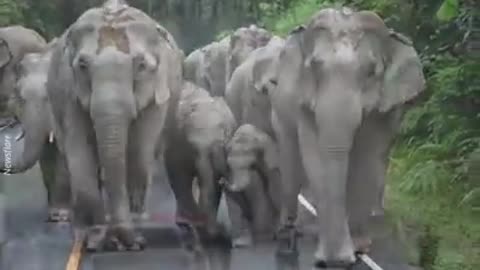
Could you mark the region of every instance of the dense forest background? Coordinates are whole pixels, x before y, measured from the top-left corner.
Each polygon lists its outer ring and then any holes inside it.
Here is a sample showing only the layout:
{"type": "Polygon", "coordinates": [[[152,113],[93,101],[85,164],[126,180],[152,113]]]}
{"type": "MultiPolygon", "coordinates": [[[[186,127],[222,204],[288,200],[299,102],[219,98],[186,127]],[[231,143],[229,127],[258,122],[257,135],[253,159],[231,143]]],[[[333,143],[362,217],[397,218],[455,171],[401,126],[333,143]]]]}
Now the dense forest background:
{"type": "MultiPolygon", "coordinates": [[[[256,23],[263,26],[279,35],[285,35],[294,27],[308,20],[322,6],[345,4],[355,8],[375,10],[384,18],[388,26],[410,37],[421,56],[428,83],[428,89],[415,108],[408,112],[391,157],[386,202],[388,219],[407,245],[411,262],[422,266],[427,270],[480,270],[480,0],[260,0],[128,0],[129,4],[142,9],[170,30],[186,53],[215,39],[242,25],[256,23]]],[[[0,0],[0,25],[21,24],[37,30],[48,39],[60,35],[85,9],[103,0],[0,0]]]]}

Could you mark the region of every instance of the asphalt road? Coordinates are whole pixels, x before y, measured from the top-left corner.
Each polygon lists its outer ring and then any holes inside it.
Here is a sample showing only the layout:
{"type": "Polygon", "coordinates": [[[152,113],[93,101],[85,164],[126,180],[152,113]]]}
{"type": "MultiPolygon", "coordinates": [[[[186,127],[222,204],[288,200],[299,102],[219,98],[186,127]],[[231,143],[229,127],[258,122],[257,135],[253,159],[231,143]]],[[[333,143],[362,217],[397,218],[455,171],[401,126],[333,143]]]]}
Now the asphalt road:
{"type": "MultiPolygon", "coordinates": [[[[274,255],[275,243],[262,243],[252,248],[247,249],[231,250],[219,247],[215,248],[211,247],[194,254],[181,248],[178,232],[173,223],[175,206],[172,192],[166,183],[164,174],[158,176],[147,204],[150,213],[158,223],[144,228],[150,246],[143,252],[87,254],[83,256],[80,270],[125,270],[129,269],[140,270],[160,269],[171,270],[283,270],[301,270],[312,269],[312,259],[314,251],[314,236],[306,234],[300,241],[300,255],[298,259],[279,259],[274,255]]],[[[70,228],[65,225],[49,225],[44,222],[46,214],[46,197],[40,176],[39,169],[36,167],[26,173],[12,176],[0,176],[4,184],[4,190],[7,195],[7,236],[9,240],[2,248],[1,269],[8,270],[64,270],[73,243],[70,228]]],[[[370,255],[384,270],[408,270],[413,269],[406,264],[399,246],[387,229],[379,223],[375,230],[374,246],[370,255]]],[[[225,208],[221,207],[219,218],[228,229],[229,225],[225,208]]],[[[360,262],[353,270],[370,269],[360,262]]],[[[311,220],[306,211],[302,211],[302,218],[307,222],[311,220]]]]}

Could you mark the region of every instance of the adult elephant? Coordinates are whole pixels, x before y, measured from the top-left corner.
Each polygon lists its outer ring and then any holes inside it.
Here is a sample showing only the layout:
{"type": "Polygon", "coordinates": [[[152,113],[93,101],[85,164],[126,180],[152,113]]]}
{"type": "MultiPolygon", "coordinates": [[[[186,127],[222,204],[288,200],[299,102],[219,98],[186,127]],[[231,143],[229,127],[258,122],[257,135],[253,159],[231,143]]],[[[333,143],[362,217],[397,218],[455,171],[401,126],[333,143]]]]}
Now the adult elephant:
{"type": "Polygon", "coordinates": [[[194,51],[185,59],[184,64],[185,70],[184,75],[185,79],[190,81],[198,85],[209,92],[213,96],[224,96],[226,81],[225,83],[228,51],[230,43],[230,37],[226,37],[218,42],[216,41],[194,51]]]}
{"type": "Polygon", "coordinates": [[[47,45],[47,43],[44,38],[39,35],[36,31],[17,25],[5,27],[0,27],[0,112],[5,114],[8,99],[14,88],[16,83],[15,67],[25,54],[30,53],[39,53],[44,51],[47,45]]]}
{"type": "Polygon", "coordinates": [[[9,111],[12,111],[20,123],[23,130],[22,137],[16,140],[22,140],[23,150],[18,154],[18,158],[14,161],[15,165],[11,173],[18,173],[23,172],[33,167],[38,160],[39,162],[45,187],[46,187],[48,204],[49,208],[48,220],[53,222],[60,221],[66,221],[69,219],[70,191],[68,173],[63,155],[59,151],[57,143],[54,139],[53,118],[46,88],[47,75],[51,59],[52,49],[55,45],[55,41],[52,41],[46,51],[42,53],[27,53],[15,68],[17,80],[16,86],[13,91],[8,103],[9,111]]]}
{"type": "Polygon", "coordinates": [[[251,124],[266,133],[270,136],[274,137],[270,116],[271,106],[269,94],[275,87],[276,72],[278,63],[278,57],[284,45],[284,39],[275,36],[264,46],[253,51],[241,65],[237,67],[228,83],[225,98],[239,124],[251,124]]]}
{"type": "Polygon", "coordinates": [[[387,28],[381,18],[373,12],[366,11],[354,12],[347,8],[337,9],[323,9],[316,14],[305,27],[300,27],[291,33],[281,54],[276,89],[271,93],[272,107],[272,122],[280,147],[280,167],[285,195],[281,215],[282,229],[280,234],[279,253],[290,253],[295,250],[294,223],[297,216],[297,196],[303,183],[308,184],[316,196],[314,202],[318,215],[318,245],[315,255],[316,265],[322,267],[342,267],[355,262],[354,252],[366,252],[370,244],[367,228],[367,221],[378,194],[378,183],[384,182],[390,146],[404,112],[406,103],[413,100],[426,86],[419,57],[409,41],[387,28]]]}
{"type": "Polygon", "coordinates": [[[242,27],[238,29],[231,35],[230,40],[230,46],[229,46],[227,63],[226,72],[227,76],[226,80],[227,84],[236,68],[242,64],[255,49],[265,46],[269,42],[273,35],[265,29],[252,24],[248,27],[242,27]]]}
{"type": "Polygon", "coordinates": [[[88,227],[87,250],[100,250],[104,248],[138,250],[145,244],[144,238],[134,230],[130,212],[141,214],[145,211],[145,192],[153,174],[156,154],[164,139],[165,130],[174,124],[174,118],[181,87],[183,53],[179,50],[170,33],[140,10],[130,7],[122,1],[110,0],[100,7],[87,10],[66,31],[59,40],[59,46],[54,50],[47,83],[47,89],[55,120],[55,129],[61,150],[65,155],[71,180],[75,226],[88,227]],[[103,180],[106,193],[107,211],[110,217],[108,226],[99,187],[99,177],[103,180]]]}

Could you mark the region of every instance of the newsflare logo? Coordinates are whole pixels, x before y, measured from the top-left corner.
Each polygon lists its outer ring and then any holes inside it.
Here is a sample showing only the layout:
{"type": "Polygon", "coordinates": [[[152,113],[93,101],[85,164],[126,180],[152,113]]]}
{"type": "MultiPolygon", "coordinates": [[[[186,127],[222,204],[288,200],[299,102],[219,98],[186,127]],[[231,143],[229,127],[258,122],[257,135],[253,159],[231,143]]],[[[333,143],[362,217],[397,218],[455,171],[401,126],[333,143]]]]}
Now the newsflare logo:
{"type": "Polygon", "coordinates": [[[4,140],[3,146],[4,162],[4,169],[3,173],[6,174],[11,174],[12,168],[12,141],[11,143],[12,137],[9,135],[5,135],[4,140]]]}

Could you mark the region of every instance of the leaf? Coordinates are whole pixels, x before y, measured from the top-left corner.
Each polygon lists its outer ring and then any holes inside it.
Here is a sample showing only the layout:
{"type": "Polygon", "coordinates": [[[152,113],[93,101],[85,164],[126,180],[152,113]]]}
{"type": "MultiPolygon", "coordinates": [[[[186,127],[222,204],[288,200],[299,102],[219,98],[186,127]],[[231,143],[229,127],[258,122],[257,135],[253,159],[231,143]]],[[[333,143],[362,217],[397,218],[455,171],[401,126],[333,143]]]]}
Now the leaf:
{"type": "Polygon", "coordinates": [[[444,0],[444,1],[440,7],[436,14],[437,19],[444,22],[447,22],[451,20],[457,16],[459,11],[458,0],[444,0]]]}

